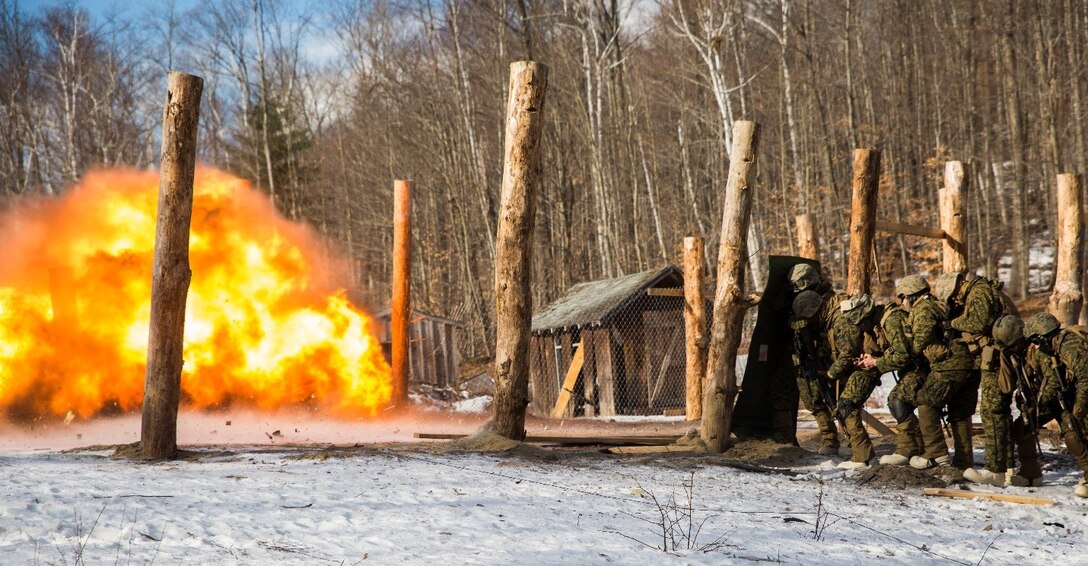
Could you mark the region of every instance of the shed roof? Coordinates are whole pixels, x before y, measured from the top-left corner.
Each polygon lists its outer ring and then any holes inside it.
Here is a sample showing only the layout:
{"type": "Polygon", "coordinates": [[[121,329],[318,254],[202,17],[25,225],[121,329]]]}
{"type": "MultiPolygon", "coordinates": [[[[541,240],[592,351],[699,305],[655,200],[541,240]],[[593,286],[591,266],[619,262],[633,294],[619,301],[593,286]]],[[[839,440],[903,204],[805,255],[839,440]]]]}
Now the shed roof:
{"type": "Polygon", "coordinates": [[[542,332],[572,327],[578,327],[605,322],[629,303],[639,298],[642,291],[669,279],[675,284],[682,284],[682,273],[680,269],[671,265],[617,278],[581,283],[572,287],[562,296],[533,316],[532,332],[542,332]]]}

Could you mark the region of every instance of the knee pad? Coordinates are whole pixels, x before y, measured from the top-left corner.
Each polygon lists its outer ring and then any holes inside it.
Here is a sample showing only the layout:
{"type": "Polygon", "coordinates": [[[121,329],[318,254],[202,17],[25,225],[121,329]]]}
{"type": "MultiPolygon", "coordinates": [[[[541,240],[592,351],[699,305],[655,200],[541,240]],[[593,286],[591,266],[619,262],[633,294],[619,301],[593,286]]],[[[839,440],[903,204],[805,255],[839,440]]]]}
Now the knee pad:
{"type": "Polygon", "coordinates": [[[890,412],[897,422],[903,422],[909,418],[916,407],[898,398],[892,398],[888,400],[888,407],[890,412]]]}

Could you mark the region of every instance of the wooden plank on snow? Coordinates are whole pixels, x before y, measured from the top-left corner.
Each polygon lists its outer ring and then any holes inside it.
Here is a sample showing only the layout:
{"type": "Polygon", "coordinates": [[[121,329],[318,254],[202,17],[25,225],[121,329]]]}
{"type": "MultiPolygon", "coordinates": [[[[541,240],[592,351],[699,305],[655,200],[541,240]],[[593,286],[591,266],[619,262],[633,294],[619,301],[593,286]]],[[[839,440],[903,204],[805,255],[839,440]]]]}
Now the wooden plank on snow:
{"type": "Polygon", "coordinates": [[[1051,499],[1030,497],[1024,496],[960,490],[937,488],[923,488],[923,494],[927,496],[933,496],[957,498],[978,499],[987,499],[997,501],[1023,504],[1040,505],[1054,505],[1055,501],[1051,499]]]}
{"type": "MultiPolygon", "coordinates": [[[[590,445],[670,445],[674,443],[680,438],[680,434],[662,435],[603,435],[599,436],[528,433],[524,442],[553,444],[590,445]]],[[[413,436],[418,439],[437,440],[454,440],[468,436],[468,434],[458,433],[438,433],[416,432],[413,436]]]]}

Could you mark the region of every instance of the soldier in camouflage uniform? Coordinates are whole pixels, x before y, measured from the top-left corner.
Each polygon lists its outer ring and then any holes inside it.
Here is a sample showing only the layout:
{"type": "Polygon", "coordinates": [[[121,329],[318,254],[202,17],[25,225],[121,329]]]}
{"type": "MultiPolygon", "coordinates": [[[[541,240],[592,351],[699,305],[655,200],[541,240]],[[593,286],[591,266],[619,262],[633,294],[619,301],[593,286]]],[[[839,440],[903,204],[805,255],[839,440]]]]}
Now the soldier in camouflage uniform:
{"type": "Polygon", "coordinates": [[[836,405],[836,415],[846,430],[851,445],[852,461],[840,463],[839,467],[849,469],[866,468],[874,456],[872,442],[862,420],[860,409],[880,382],[880,373],[874,368],[862,368],[858,362],[864,354],[872,355],[879,352],[877,333],[879,321],[883,313],[883,307],[876,306],[867,294],[859,294],[843,300],[840,306],[841,315],[834,321],[830,335],[833,359],[828,371],[829,379],[845,383],[836,405]]]}
{"type": "Polygon", "coordinates": [[[963,392],[973,373],[973,361],[964,343],[945,340],[944,330],[946,311],[930,294],[928,284],[918,276],[908,276],[903,286],[910,290],[919,289],[912,294],[903,293],[903,306],[907,310],[911,339],[911,352],[916,364],[926,373],[926,378],[916,395],[919,425],[922,435],[924,450],[923,455],[911,457],[910,466],[920,469],[949,464],[948,448],[941,427],[941,410],[948,406],[948,419],[951,423],[956,452],[955,463],[965,468],[970,466],[972,454],[961,452],[964,447],[970,447],[970,439],[963,436],[971,434],[970,417],[974,410],[975,392],[963,392]]]}
{"type": "MultiPolygon", "coordinates": [[[[887,405],[896,422],[897,447],[893,454],[882,456],[878,462],[884,465],[908,465],[911,457],[921,455],[924,450],[917,417],[914,413],[917,392],[926,376],[917,370],[910,353],[910,343],[907,330],[907,312],[895,304],[884,305],[876,335],[880,352],[877,356],[864,354],[858,362],[858,366],[864,369],[875,369],[878,375],[893,373],[898,381],[888,396],[887,405]]],[[[897,290],[901,297],[913,294],[923,288],[914,280],[915,288],[904,287],[901,282],[897,290]]]]}
{"type": "MultiPolygon", "coordinates": [[[[970,405],[972,415],[977,404],[983,351],[993,346],[992,329],[997,319],[1007,313],[1006,303],[1001,296],[1001,283],[972,274],[965,276],[958,271],[941,274],[935,286],[935,297],[949,309],[949,322],[945,338],[963,343],[972,357],[975,372],[959,392],[960,402],[964,407],[970,405]]],[[[1007,402],[1003,413],[984,413],[982,418],[984,429],[990,424],[986,437],[991,438],[997,435],[1007,440],[1012,416],[994,418],[995,414],[1009,414],[1007,402]]],[[[974,451],[971,442],[971,422],[968,418],[953,424],[965,429],[954,435],[954,441],[962,440],[968,443],[964,446],[956,446],[956,453],[970,455],[974,451]]],[[[960,468],[970,468],[973,462],[969,459],[952,462],[960,468]]],[[[989,405],[990,410],[1000,410],[998,406],[989,405]]],[[[990,401],[1002,402],[998,397],[990,401]]]]}
{"type": "Polygon", "coordinates": [[[809,290],[799,293],[793,303],[793,312],[789,323],[794,332],[794,362],[797,387],[800,394],[800,399],[815,419],[818,427],[820,444],[818,452],[825,455],[837,455],[839,447],[838,432],[829,406],[825,400],[822,388],[831,387],[827,381],[825,369],[830,361],[830,349],[827,343],[825,314],[823,310],[825,301],[817,292],[809,290]]]}
{"type": "MultiPolygon", "coordinates": [[[[1088,454],[1083,433],[1088,426],[1088,341],[1075,332],[1061,329],[1058,320],[1048,313],[1037,313],[1024,324],[1024,335],[1033,344],[1028,353],[1028,367],[1038,375],[1042,377],[1038,397],[1039,406],[1051,415],[1057,415],[1062,437],[1070,454],[1074,456],[1084,473],[1074,490],[1076,496],[1088,498],[1088,454]]],[[[1045,421],[1040,417],[1041,424],[1045,421]]]]}
{"type": "MultiPolygon", "coordinates": [[[[993,341],[984,346],[980,357],[981,387],[981,401],[979,406],[985,438],[984,465],[982,470],[971,468],[964,471],[963,478],[975,483],[984,483],[1002,487],[1013,482],[1015,463],[1012,449],[1014,436],[1011,415],[1012,393],[1018,385],[1018,373],[1022,370],[1024,342],[1022,332],[1023,324],[1017,316],[1005,315],[997,319],[992,327],[991,333],[993,341]]],[[[1041,471],[1035,472],[1038,467],[1034,433],[1030,433],[1026,448],[1020,441],[1021,456],[1025,463],[1022,472],[1032,477],[1041,477],[1041,471]]],[[[1021,441],[1027,433],[1022,414],[1015,438],[1021,441]]],[[[1021,413],[1025,412],[1027,407],[1021,407],[1021,413]]]]}
{"type": "MultiPolygon", "coordinates": [[[[772,375],[770,384],[772,432],[772,438],[777,442],[796,445],[796,424],[797,410],[800,393],[798,386],[802,381],[798,373],[798,369],[791,359],[786,359],[772,375]]],[[[813,291],[821,296],[820,310],[824,308],[827,297],[833,296],[830,285],[813,265],[800,263],[793,266],[788,275],[792,294],[790,298],[791,303],[802,291],[813,291]]],[[[837,451],[837,440],[830,445],[837,451]]]]}

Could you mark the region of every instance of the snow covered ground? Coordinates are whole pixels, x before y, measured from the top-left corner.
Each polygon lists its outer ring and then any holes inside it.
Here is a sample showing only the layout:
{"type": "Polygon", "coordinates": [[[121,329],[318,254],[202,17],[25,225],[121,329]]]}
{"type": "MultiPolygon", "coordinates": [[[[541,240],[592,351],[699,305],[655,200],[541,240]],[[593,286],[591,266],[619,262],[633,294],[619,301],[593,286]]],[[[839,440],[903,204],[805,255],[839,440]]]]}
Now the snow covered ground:
{"type": "MultiPolygon", "coordinates": [[[[279,422],[264,415],[232,416],[231,436],[224,435],[224,416],[181,415],[182,429],[213,437],[185,460],[149,464],[111,457],[113,450],[56,451],[64,443],[84,445],[139,428],[138,416],[26,433],[6,427],[0,452],[0,564],[432,564],[710,564],[764,562],[802,564],[885,563],[1084,564],[1088,559],[1088,501],[1075,499],[1070,491],[1077,477],[1069,457],[1050,454],[1045,488],[1004,491],[1057,500],[1051,507],[968,500],[923,497],[918,489],[897,490],[858,485],[854,478],[817,457],[793,469],[798,475],[752,472],[724,466],[710,457],[669,454],[619,457],[586,450],[537,450],[487,455],[443,452],[435,443],[410,442],[413,430],[433,430],[448,417],[385,423],[279,422]],[[670,528],[662,514],[681,519],[670,528]],[[695,478],[690,498],[682,486],[695,478]],[[691,525],[683,516],[690,507],[691,525]]],[[[479,423],[470,419],[450,426],[470,429],[479,423]]]]}

